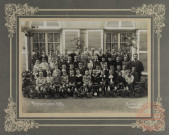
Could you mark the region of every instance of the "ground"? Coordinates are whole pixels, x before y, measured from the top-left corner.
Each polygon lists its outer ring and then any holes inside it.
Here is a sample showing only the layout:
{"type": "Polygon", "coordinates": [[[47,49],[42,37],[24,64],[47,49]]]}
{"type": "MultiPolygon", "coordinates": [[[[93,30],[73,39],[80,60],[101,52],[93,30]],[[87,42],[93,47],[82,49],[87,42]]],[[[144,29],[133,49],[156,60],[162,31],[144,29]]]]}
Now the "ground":
{"type": "Polygon", "coordinates": [[[131,113],[136,112],[138,107],[143,104],[147,103],[147,97],[133,98],[125,98],[119,97],[109,98],[105,97],[101,98],[96,97],[90,98],[77,98],[79,99],[72,98],[68,97],[70,98],[62,99],[37,99],[23,98],[22,103],[23,113],[91,113],[98,112],[102,113],[107,112],[112,112],[116,113],[119,112],[124,113],[126,112],[131,113]]]}

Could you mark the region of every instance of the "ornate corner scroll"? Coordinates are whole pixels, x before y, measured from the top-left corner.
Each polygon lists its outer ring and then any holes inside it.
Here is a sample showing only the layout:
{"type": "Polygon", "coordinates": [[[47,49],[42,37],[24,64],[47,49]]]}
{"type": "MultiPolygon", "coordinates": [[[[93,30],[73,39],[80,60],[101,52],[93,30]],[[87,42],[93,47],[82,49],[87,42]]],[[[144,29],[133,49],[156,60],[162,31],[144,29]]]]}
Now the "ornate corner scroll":
{"type": "Polygon", "coordinates": [[[133,123],[131,124],[132,128],[140,128],[144,131],[164,131],[165,129],[165,108],[164,110],[160,102],[156,102],[152,104],[153,112],[152,118],[139,119],[135,121],[137,122],[135,123],[133,123]]]}
{"type": "Polygon", "coordinates": [[[134,12],[138,15],[150,15],[152,16],[153,14],[154,18],[154,23],[153,25],[154,31],[160,38],[161,36],[162,28],[166,27],[165,26],[165,22],[164,24],[165,18],[165,9],[166,11],[165,5],[161,4],[157,4],[153,5],[152,4],[148,5],[144,4],[143,5],[142,7],[136,7],[138,8],[132,7],[132,12],[134,12]]]}
{"type": "Polygon", "coordinates": [[[39,128],[39,124],[34,122],[33,120],[16,120],[16,103],[12,100],[14,99],[10,98],[8,100],[9,102],[7,108],[5,110],[6,114],[5,119],[5,131],[10,132],[21,131],[25,131],[25,132],[32,128],[39,128]]]}
{"type": "Polygon", "coordinates": [[[5,26],[7,27],[9,34],[8,36],[11,37],[13,37],[13,35],[15,32],[16,31],[17,15],[32,15],[39,11],[39,8],[37,7],[33,8],[35,7],[28,6],[27,2],[26,4],[23,5],[19,4],[6,4],[5,7],[5,12],[6,16],[5,19],[6,21],[5,26]]]}

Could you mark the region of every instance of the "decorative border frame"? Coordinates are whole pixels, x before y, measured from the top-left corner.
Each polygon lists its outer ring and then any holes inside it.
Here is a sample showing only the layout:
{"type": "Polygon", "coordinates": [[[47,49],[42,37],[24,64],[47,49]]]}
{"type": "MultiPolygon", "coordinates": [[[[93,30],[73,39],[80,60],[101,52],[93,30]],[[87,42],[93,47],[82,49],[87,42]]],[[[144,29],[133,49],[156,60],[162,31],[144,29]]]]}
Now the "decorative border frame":
{"type": "MultiPolygon", "coordinates": [[[[5,25],[7,28],[9,33],[8,35],[10,42],[10,96],[8,100],[8,105],[6,109],[5,110],[6,114],[5,119],[5,131],[9,132],[20,131],[27,131],[32,128],[38,128],[41,126],[69,126],[71,125],[47,124],[42,124],[36,123],[32,120],[17,120],[16,117],[17,117],[16,110],[16,104],[12,97],[12,43],[13,35],[14,35],[16,31],[17,21],[17,16],[20,15],[33,15],[38,12],[43,11],[128,11],[136,13],[136,15],[141,16],[147,15],[149,16],[153,16],[154,18],[153,29],[154,27],[154,32],[157,36],[158,54],[158,95],[157,100],[153,105],[153,111],[154,113],[153,118],[147,119],[137,119],[135,123],[127,124],[107,124],[101,125],[93,124],[90,126],[129,126],[133,128],[138,127],[136,128],[140,128],[144,131],[164,131],[165,127],[165,109],[163,109],[161,102],[162,99],[160,95],[160,40],[162,36],[162,28],[165,27],[164,21],[165,19],[165,9],[166,11],[165,5],[161,4],[149,5],[144,4],[140,7],[135,8],[135,7],[130,8],[132,9],[40,9],[37,7],[32,7],[27,4],[22,5],[20,4],[12,4],[10,3],[5,5],[5,12],[6,16],[5,19],[6,21],[5,25]]],[[[77,125],[79,124],[75,124],[70,126],[89,126],[89,124],[77,125]]]]}

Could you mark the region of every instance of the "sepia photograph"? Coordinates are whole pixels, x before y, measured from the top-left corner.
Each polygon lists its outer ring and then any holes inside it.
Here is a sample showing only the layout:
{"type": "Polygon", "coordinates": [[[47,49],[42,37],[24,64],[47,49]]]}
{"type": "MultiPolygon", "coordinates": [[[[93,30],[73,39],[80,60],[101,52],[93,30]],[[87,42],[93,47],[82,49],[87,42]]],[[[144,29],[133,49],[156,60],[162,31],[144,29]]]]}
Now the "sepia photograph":
{"type": "MultiPolygon", "coordinates": [[[[19,95],[19,116],[22,117],[78,117],[136,117],[140,106],[151,103],[151,47],[151,20],[147,18],[20,18],[19,21],[19,95]]],[[[151,109],[149,108],[145,116],[151,116],[151,109]]]]}

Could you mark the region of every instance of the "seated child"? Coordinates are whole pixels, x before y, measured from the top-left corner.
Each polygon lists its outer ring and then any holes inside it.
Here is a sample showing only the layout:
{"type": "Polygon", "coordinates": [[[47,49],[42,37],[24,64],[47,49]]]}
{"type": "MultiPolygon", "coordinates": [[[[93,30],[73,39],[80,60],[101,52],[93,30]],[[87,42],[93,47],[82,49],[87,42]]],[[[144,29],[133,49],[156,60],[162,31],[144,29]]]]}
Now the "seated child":
{"type": "Polygon", "coordinates": [[[116,78],[114,72],[114,70],[109,70],[108,83],[108,87],[106,91],[106,92],[108,96],[111,92],[115,92],[113,91],[117,90],[116,83],[116,78]]]}
{"type": "Polygon", "coordinates": [[[110,68],[110,66],[114,66],[115,63],[114,62],[112,59],[112,57],[108,57],[108,63],[107,61],[108,67],[109,70],[110,68]]]}
{"type": "Polygon", "coordinates": [[[132,69],[131,73],[134,77],[134,83],[139,82],[139,76],[137,71],[136,73],[136,67],[132,67],[132,69]]]}
{"type": "Polygon", "coordinates": [[[116,78],[117,88],[120,89],[124,89],[125,85],[126,85],[126,81],[125,80],[122,76],[122,74],[123,73],[119,72],[117,77],[116,78]]]}
{"type": "Polygon", "coordinates": [[[63,76],[63,74],[64,70],[67,74],[67,71],[66,64],[63,64],[62,67],[61,72],[63,76]]]}
{"type": "Polygon", "coordinates": [[[97,65],[100,65],[100,63],[98,59],[98,56],[96,54],[94,57],[93,64],[93,68],[96,68],[97,65]]]}
{"type": "Polygon", "coordinates": [[[68,86],[68,80],[69,82],[68,76],[66,71],[61,72],[64,74],[61,76],[61,83],[62,85],[59,90],[60,96],[64,97],[64,94],[68,94],[67,93],[68,88],[67,90],[68,86]]]}
{"type": "Polygon", "coordinates": [[[122,65],[126,65],[126,69],[130,68],[129,67],[129,63],[128,56],[124,56],[124,62],[123,60],[122,65]]]}
{"type": "Polygon", "coordinates": [[[122,77],[125,78],[126,74],[127,76],[128,70],[126,69],[126,65],[123,65],[122,68],[122,72],[121,70],[122,74],[122,77]]]}
{"type": "Polygon", "coordinates": [[[90,65],[88,67],[89,70],[89,74],[92,75],[93,71],[93,67],[94,66],[90,65]]]}
{"type": "MultiPolygon", "coordinates": [[[[92,82],[92,86],[93,94],[97,93],[95,94],[99,96],[99,92],[100,93],[103,91],[99,91],[100,85],[100,77],[101,76],[97,75],[97,71],[96,69],[93,70],[93,74],[91,78],[92,82]]],[[[101,90],[101,89],[100,88],[100,90],[101,90]]]]}
{"type": "Polygon", "coordinates": [[[99,75],[101,75],[101,70],[100,65],[96,65],[96,71],[97,75],[101,76],[99,75]]]}
{"type": "Polygon", "coordinates": [[[131,70],[128,70],[128,73],[125,77],[126,82],[129,89],[129,90],[133,90],[133,87],[134,77],[131,73],[131,70]]]}
{"type": "Polygon", "coordinates": [[[80,74],[83,75],[85,74],[85,69],[82,64],[82,62],[79,62],[78,67],[79,71],[80,69],[80,74]]]}
{"type": "Polygon", "coordinates": [[[76,78],[74,74],[74,71],[70,71],[69,82],[68,90],[68,94],[69,96],[73,96],[74,90],[75,90],[75,86],[76,78]]]}
{"type": "Polygon", "coordinates": [[[70,76],[70,72],[75,72],[74,68],[74,64],[73,63],[69,65],[68,74],[68,76],[70,76]]]}
{"type": "Polygon", "coordinates": [[[117,65],[117,71],[116,69],[117,76],[120,71],[121,73],[121,66],[119,65],[117,65]]]}
{"type": "Polygon", "coordinates": [[[49,69],[51,70],[51,74],[52,74],[55,68],[56,62],[55,64],[55,60],[51,59],[49,63],[49,69]]]}
{"type": "Polygon", "coordinates": [[[54,79],[51,75],[51,71],[50,70],[48,71],[47,72],[46,82],[47,86],[47,90],[49,93],[50,94],[55,94],[53,93],[54,91],[54,84],[53,86],[54,82],[54,79]]]}
{"type": "Polygon", "coordinates": [[[92,92],[90,91],[91,83],[91,74],[90,76],[88,69],[87,71],[86,69],[85,74],[83,77],[83,89],[85,93],[92,92]]]}
{"type": "Polygon", "coordinates": [[[46,91],[46,87],[45,86],[46,82],[46,78],[43,76],[43,72],[39,72],[39,76],[36,80],[36,88],[37,92],[44,91],[46,91]]]}
{"type": "Polygon", "coordinates": [[[107,77],[109,73],[109,71],[107,65],[108,64],[104,64],[103,69],[102,69],[104,72],[107,77]]]}
{"type": "Polygon", "coordinates": [[[83,77],[80,73],[80,70],[78,69],[76,69],[76,80],[75,84],[78,91],[83,85],[83,77]]]}
{"type": "Polygon", "coordinates": [[[108,76],[104,73],[106,72],[102,71],[100,77],[100,81],[102,82],[100,82],[102,90],[104,93],[104,95],[107,89],[108,83],[108,76]]]}

